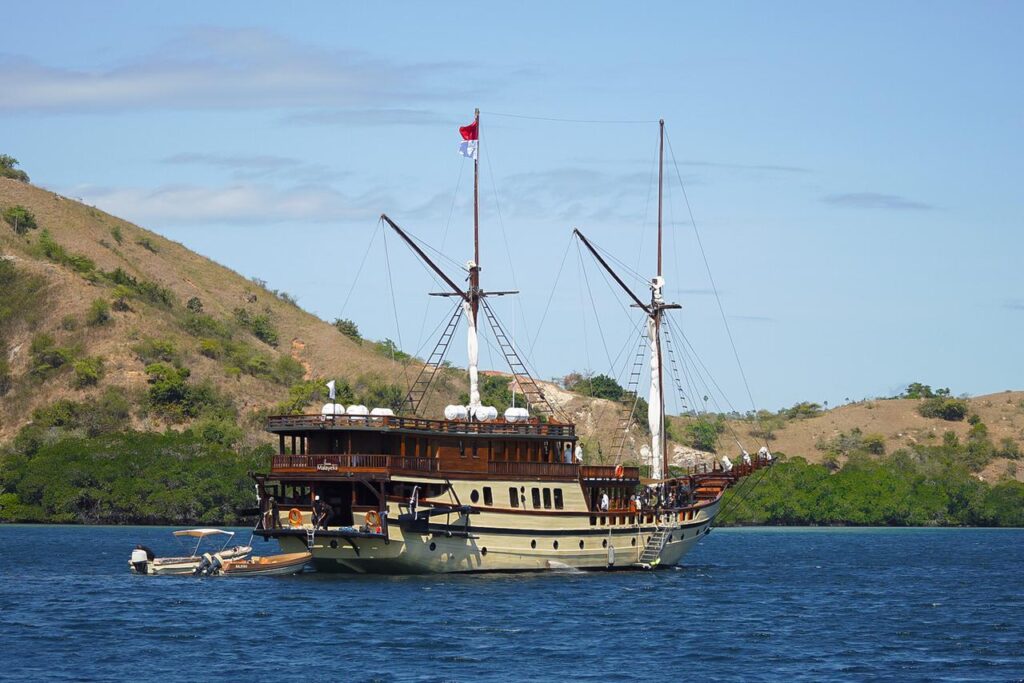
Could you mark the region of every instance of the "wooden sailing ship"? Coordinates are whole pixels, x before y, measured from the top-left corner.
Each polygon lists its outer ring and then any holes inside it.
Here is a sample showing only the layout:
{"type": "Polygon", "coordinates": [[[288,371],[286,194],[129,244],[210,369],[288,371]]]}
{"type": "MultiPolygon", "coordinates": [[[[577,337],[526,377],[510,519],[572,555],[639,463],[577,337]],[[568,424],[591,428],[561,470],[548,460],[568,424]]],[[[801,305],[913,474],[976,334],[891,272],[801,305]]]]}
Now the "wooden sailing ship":
{"type": "MultiPolygon", "coordinates": [[[[405,231],[387,216],[382,218],[446,284],[459,305],[407,397],[405,414],[395,415],[389,410],[327,404],[319,414],[268,417],[266,430],[278,435],[278,450],[267,473],[255,476],[262,514],[255,533],[278,540],[284,552],[310,551],[316,570],[352,573],[430,573],[517,570],[650,568],[675,565],[711,528],[727,486],[769,461],[763,457],[725,470],[717,465],[668,478],[659,328],[664,311],[674,307],[661,299],[661,172],[659,176],[658,269],[649,304],[632,293],[580,232],[578,236],[646,314],[652,354],[652,384],[649,421],[652,435],[650,478],[642,480],[640,467],[584,465],[580,460],[575,426],[557,413],[527,369],[487,304],[487,297],[509,292],[486,292],[480,285],[478,152],[474,143],[474,259],[468,265],[468,287],[462,287],[437,266],[405,231]],[[469,406],[449,406],[442,420],[415,415],[463,314],[467,320],[469,406]],[[502,414],[480,402],[477,360],[477,323],[483,310],[512,369],[512,380],[532,409],[513,408],[502,414]]],[[[461,130],[468,143],[478,140],[479,110],[472,124],[461,130]]]]}

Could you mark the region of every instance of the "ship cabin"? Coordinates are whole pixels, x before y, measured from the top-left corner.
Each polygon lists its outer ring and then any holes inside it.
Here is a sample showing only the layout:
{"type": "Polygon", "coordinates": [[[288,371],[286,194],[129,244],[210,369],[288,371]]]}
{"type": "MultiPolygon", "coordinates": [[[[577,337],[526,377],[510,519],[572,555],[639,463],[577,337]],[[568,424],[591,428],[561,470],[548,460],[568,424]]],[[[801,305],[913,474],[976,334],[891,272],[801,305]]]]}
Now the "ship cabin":
{"type": "MultiPolygon", "coordinates": [[[[611,511],[628,511],[630,497],[640,482],[638,467],[588,466],[575,461],[577,438],[574,424],[541,421],[535,418],[512,422],[499,418],[492,421],[442,420],[386,415],[278,415],[268,418],[266,430],[278,436],[277,454],[273,456],[269,474],[255,476],[261,504],[261,527],[265,533],[290,525],[296,533],[312,523],[316,495],[328,512],[319,527],[354,529],[353,535],[386,535],[388,501],[407,511],[412,498],[432,506],[435,511],[456,504],[447,511],[471,513],[478,509],[530,509],[530,500],[517,501],[503,494],[490,495],[491,487],[481,487],[485,495],[475,500],[458,500],[450,480],[548,482],[580,486],[588,511],[599,514],[602,495],[609,494],[611,511]],[[381,529],[364,523],[371,510],[382,520],[381,529]]],[[[562,511],[561,496],[556,500],[543,498],[532,505],[541,513],[562,511]]]]}

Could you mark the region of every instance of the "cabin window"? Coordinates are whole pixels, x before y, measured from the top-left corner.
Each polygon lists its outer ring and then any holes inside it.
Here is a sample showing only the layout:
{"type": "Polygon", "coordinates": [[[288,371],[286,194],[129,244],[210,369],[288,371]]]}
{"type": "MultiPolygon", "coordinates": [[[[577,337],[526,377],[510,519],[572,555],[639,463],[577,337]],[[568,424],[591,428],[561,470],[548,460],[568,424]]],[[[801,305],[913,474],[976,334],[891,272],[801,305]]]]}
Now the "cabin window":
{"type": "Polygon", "coordinates": [[[489,506],[493,506],[492,489],[489,487],[483,487],[483,493],[484,505],[489,506]]]}
{"type": "Polygon", "coordinates": [[[519,495],[517,489],[514,487],[509,487],[509,498],[511,507],[515,508],[519,508],[519,495]]]}
{"type": "Polygon", "coordinates": [[[547,488],[543,489],[544,508],[549,509],[552,507],[551,502],[551,490],[547,488]]]}
{"type": "Polygon", "coordinates": [[[540,488],[532,488],[532,497],[533,507],[536,509],[541,507],[540,496],[540,488]]]}
{"type": "Polygon", "coordinates": [[[465,458],[466,456],[465,444],[461,439],[459,442],[459,449],[460,457],[465,458]]]}
{"type": "Polygon", "coordinates": [[[542,461],[549,461],[549,443],[545,440],[542,444],[542,461]]]}
{"type": "Polygon", "coordinates": [[[472,443],[471,452],[472,450],[472,457],[475,459],[479,458],[478,447],[478,443],[475,439],[472,443]]]}
{"type": "Polygon", "coordinates": [[[471,502],[476,503],[478,502],[480,497],[478,491],[474,489],[472,491],[470,496],[471,502]]]}
{"type": "Polygon", "coordinates": [[[555,509],[564,509],[564,504],[562,490],[557,487],[554,491],[554,505],[555,509]]]}

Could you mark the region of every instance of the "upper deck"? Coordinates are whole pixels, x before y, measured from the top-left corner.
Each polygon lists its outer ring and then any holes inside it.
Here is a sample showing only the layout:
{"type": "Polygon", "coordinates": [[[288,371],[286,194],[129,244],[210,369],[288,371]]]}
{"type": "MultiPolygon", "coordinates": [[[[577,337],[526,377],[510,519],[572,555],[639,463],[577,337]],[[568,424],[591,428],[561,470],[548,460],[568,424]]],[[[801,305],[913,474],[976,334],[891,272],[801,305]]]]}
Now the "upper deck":
{"type": "Polygon", "coordinates": [[[566,423],[542,422],[534,418],[524,422],[507,422],[503,419],[487,422],[456,420],[441,420],[413,417],[393,416],[321,415],[281,415],[268,417],[266,423],[267,431],[278,434],[292,434],[302,432],[328,430],[362,430],[391,431],[404,433],[478,436],[507,436],[519,439],[539,438],[543,439],[576,440],[575,425],[566,423]]]}

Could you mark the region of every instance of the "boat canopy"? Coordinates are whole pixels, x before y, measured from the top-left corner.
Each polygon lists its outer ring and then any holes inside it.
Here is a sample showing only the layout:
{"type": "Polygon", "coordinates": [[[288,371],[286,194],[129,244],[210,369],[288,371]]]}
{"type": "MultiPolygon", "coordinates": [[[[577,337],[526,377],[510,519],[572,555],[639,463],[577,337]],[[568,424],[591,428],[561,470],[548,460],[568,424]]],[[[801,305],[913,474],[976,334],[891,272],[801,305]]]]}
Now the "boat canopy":
{"type": "Polygon", "coordinates": [[[181,537],[185,536],[199,538],[203,538],[215,535],[226,535],[233,536],[234,532],[217,529],[207,528],[201,528],[203,529],[180,530],[172,532],[174,536],[181,537]]]}

